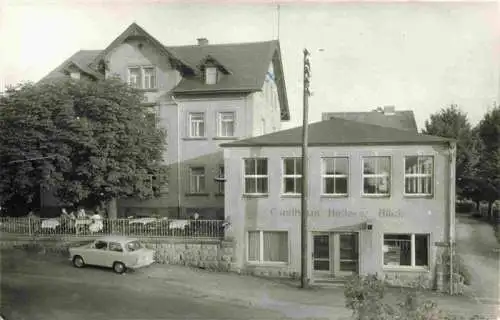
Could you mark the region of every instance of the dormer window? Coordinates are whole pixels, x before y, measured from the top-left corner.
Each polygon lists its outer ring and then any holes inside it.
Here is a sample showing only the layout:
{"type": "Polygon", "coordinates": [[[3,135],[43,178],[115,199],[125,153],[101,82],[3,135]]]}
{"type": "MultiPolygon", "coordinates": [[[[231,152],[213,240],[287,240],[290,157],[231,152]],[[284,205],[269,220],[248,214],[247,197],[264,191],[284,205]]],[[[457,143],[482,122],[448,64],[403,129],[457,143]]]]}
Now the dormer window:
{"type": "Polygon", "coordinates": [[[71,72],[70,75],[71,78],[74,79],[79,80],[80,78],[80,73],[78,72],[71,72]]]}
{"type": "Polygon", "coordinates": [[[212,85],[210,84],[216,84],[217,82],[218,75],[218,71],[216,67],[206,67],[205,70],[205,78],[206,84],[212,85]]]}

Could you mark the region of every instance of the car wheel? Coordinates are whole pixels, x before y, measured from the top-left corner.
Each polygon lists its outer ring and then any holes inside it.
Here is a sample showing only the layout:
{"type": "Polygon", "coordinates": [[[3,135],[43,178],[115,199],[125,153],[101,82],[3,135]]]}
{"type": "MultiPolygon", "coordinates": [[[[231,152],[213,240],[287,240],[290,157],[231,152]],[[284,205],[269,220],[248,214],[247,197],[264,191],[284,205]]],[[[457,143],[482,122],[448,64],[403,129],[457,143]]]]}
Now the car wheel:
{"type": "Polygon", "coordinates": [[[126,269],[125,265],[121,262],[115,262],[113,265],[113,271],[118,274],[123,274],[126,270],[126,269]]]}
{"type": "Polygon", "coordinates": [[[73,265],[78,268],[81,268],[85,266],[85,263],[82,257],[78,255],[73,258],[73,265]]]}

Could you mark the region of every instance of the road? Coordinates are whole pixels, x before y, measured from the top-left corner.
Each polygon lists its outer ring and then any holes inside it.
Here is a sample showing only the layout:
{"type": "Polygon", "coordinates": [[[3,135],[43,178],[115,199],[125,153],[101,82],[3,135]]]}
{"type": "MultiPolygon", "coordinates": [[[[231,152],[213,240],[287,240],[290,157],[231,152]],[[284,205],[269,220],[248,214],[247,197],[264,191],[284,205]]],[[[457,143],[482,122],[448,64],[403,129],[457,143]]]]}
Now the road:
{"type": "Polygon", "coordinates": [[[123,275],[117,275],[106,269],[90,268],[79,269],[73,268],[63,258],[47,259],[46,257],[29,255],[23,252],[2,252],[1,289],[1,313],[9,320],[39,320],[118,319],[122,320],[153,319],[284,319],[281,314],[275,311],[252,308],[215,300],[188,290],[172,281],[161,281],[142,276],[140,271],[123,275]]]}
{"type": "Polygon", "coordinates": [[[477,300],[484,303],[500,303],[499,295],[500,287],[500,256],[498,251],[499,245],[494,234],[493,227],[487,223],[470,217],[464,214],[457,214],[456,233],[457,251],[463,260],[472,277],[471,281],[470,290],[477,300]]]}

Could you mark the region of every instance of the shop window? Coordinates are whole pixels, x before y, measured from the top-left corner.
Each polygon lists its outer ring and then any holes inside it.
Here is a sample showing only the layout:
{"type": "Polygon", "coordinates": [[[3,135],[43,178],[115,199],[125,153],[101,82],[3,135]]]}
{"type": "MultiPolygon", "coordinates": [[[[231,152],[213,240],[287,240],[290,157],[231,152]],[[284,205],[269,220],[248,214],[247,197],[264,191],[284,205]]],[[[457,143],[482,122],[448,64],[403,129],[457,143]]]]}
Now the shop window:
{"type": "Polygon", "coordinates": [[[256,263],[287,263],[289,259],[288,236],[288,232],[284,231],[248,231],[248,261],[256,263]]]}
{"type": "Polygon", "coordinates": [[[384,234],[384,245],[383,249],[384,255],[384,266],[422,267],[426,267],[429,265],[428,256],[429,247],[428,235],[424,234],[384,234]]]}

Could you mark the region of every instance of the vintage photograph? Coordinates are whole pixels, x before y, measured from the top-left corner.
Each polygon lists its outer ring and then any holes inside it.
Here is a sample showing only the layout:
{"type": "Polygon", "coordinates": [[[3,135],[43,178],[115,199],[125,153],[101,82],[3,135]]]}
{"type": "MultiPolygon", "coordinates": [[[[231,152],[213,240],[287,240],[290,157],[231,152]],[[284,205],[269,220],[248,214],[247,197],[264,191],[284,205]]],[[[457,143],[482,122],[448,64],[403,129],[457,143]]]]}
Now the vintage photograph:
{"type": "Polygon", "coordinates": [[[345,0],[305,1],[43,0],[3,0],[0,9],[0,320],[321,319],[350,320],[500,320],[500,7],[496,1],[351,1],[345,0]]]}

